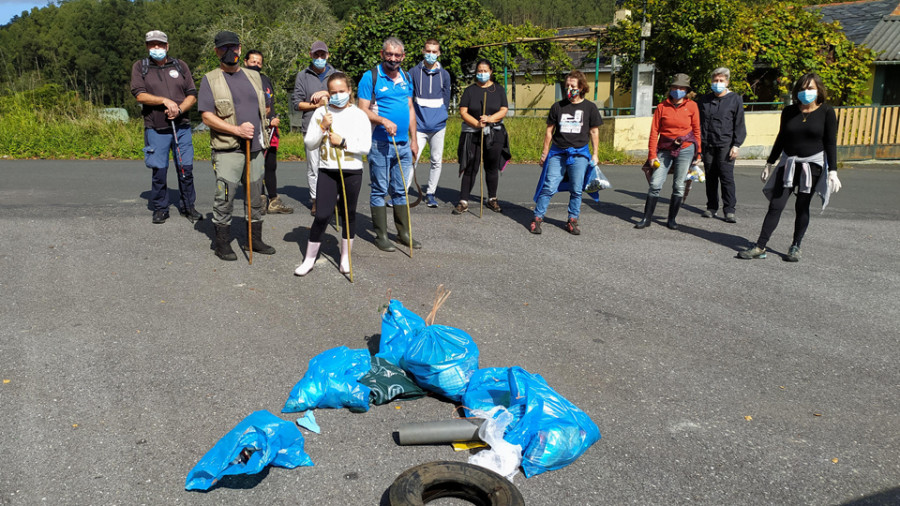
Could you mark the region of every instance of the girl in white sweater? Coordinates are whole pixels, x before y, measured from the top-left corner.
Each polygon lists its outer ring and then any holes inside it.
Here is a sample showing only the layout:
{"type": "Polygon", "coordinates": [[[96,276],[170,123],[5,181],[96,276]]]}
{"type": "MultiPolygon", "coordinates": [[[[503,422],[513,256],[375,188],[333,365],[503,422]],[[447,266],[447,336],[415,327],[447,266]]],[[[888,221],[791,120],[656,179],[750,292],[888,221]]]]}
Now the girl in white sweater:
{"type": "Polygon", "coordinates": [[[371,143],[371,126],[367,115],[350,102],[352,92],[350,78],[342,72],[336,72],[327,79],[327,87],[330,97],[328,105],[319,108],[314,112],[304,140],[307,150],[318,150],[320,155],[319,176],[316,187],[317,204],[315,218],[310,230],[304,261],[294,272],[299,276],[305,276],[314,266],[321,243],[321,237],[333,215],[339,195],[346,194],[348,215],[345,225],[351,238],[342,237],[341,244],[340,272],[348,274],[350,267],[350,252],[355,235],[356,213],[357,203],[362,181],[362,156],[370,151],[371,143]],[[344,187],[341,186],[341,170],[343,174],[344,187]]]}

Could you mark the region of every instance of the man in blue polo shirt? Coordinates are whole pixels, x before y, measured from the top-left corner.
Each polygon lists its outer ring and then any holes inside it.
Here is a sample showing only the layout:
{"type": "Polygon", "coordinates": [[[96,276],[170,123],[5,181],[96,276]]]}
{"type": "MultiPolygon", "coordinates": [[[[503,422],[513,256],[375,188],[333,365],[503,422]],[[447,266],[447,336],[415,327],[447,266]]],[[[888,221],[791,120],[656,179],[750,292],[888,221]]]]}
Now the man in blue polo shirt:
{"type": "Polygon", "coordinates": [[[370,202],[372,218],[376,234],[376,246],[383,251],[394,251],[395,248],[387,238],[387,225],[386,202],[392,202],[399,243],[418,249],[422,245],[417,241],[410,242],[409,224],[407,210],[400,207],[407,205],[404,189],[405,182],[401,175],[401,163],[403,172],[412,170],[412,161],[418,154],[416,123],[413,101],[413,85],[408,75],[399,67],[405,56],[403,43],[395,37],[389,37],[384,41],[381,53],[382,62],[373,69],[364,74],[358,86],[359,108],[366,113],[374,127],[372,147],[368,155],[371,184],[370,202]]]}

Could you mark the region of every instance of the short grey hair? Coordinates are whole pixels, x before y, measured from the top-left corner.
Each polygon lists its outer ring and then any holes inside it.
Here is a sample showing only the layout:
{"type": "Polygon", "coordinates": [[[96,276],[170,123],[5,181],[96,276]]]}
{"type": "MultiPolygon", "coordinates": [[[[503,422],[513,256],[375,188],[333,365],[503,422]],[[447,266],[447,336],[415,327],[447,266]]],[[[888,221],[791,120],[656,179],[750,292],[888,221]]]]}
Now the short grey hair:
{"type": "Polygon", "coordinates": [[[385,39],[383,45],[383,50],[387,50],[389,46],[390,47],[399,47],[405,54],[405,50],[403,42],[399,38],[391,36],[385,39]]]}
{"type": "Polygon", "coordinates": [[[710,76],[711,79],[718,75],[722,75],[723,76],[730,82],[730,71],[728,68],[724,67],[719,67],[712,71],[711,75],[710,76]]]}

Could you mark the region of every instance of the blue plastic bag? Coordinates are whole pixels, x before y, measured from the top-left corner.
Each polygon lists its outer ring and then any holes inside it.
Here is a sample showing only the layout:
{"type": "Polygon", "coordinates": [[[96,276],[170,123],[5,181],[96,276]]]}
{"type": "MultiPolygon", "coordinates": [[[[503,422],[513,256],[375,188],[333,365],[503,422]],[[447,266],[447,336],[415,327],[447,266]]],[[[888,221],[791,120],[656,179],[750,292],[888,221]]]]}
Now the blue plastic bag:
{"type": "Polygon", "coordinates": [[[269,464],[286,468],[315,465],[304,451],[304,439],[298,428],[293,423],[285,421],[265,410],[260,410],[249,415],[222,438],[203,457],[188,474],[185,484],[185,490],[209,490],[222,476],[241,474],[256,474],[269,464]]]}
{"type": "Polygon", "coordinates": [[[282,410],[283,413],[304,411],[317,408],[347,408],[355,412],[364,412],[368,410],[370,389],[357,381],[371,369],[371,358],[367,349],[352,350],[344,346],[325,351],[310,360],[308,369],[301,380],[294,386],[282,410]]]}
{"type": "Polygon", "coordinates": [[[375,354],[376,357],[383,358],[398,366],[409,345],[410,341],[419,330],[426,327],[425,321],[415,313],[405,308],[400,301],[392,299],[382,318],[381,334],[379,345],[379,352],[375,354]]]}
{"type": "Polygon", "coordinates": [[[455,328],[441,325],[430,325],[418,331],[414,338],[408,343],[408,347],[399,365],[411,374],[415,381],[423,388],[442,395],[454,401],[459,401],[466,389],[471,376],[478,368],[479,351],[476,344],[466,332],[455,328]]]}
{"type": "Polygon", "coordinates": [[[519,367],[482,369],[472,376],[469,386],[462,400],[463,405],[471,409],[487,410],[496,405],[504,405],[515,417],[503,437],[508,443],[521,445],[523,449],[523,472],[529,477],[551,470],[559,469],[573,462],[601,437],[598,427],[583,411],[552,389],[540,375],[532,374],[519,367]]]}

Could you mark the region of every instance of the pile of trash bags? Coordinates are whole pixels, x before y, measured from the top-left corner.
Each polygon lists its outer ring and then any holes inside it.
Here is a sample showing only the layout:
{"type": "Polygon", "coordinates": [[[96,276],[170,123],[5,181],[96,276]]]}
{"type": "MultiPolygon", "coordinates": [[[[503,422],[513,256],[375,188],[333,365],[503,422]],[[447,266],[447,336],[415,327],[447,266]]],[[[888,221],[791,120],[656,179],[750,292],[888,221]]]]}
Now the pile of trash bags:
{"type": "MultiPolygon", "coordinates": [[[[519,367],[479,368],[479,350],[473,339],[465,331],[444,325],[430,324],[395,300],[391,300],[382,317],[379,351],[372,357],[367,349],[353,349],[343,346],[324,351],[310,360],[308,370],[292,389],[282,409],[282,413],[307,413],[297,422],[319,432],[310,410],[321,408],[346,408],[354,412],[366,412],[370,406],[422,397],[429,392],[464,406],[468,416],[486,419],[478,436],[492,447],[471,456],[470,462],[487,467],[511,479],[520,465],[526,477],[561,468],[573,462],[601,437],[597,425],[580,409],[550,387],[544,379],[519,367]]],[[[314,465],[303,451],[303,438],[295,424],[284,421],[267,411],[257,411],[243,421],[217,443],[189,473],[185,488],[209,490],[224,475],[258,472],[268,464],[289,468],[314,465]]]]}

